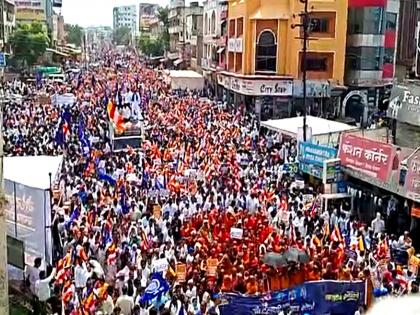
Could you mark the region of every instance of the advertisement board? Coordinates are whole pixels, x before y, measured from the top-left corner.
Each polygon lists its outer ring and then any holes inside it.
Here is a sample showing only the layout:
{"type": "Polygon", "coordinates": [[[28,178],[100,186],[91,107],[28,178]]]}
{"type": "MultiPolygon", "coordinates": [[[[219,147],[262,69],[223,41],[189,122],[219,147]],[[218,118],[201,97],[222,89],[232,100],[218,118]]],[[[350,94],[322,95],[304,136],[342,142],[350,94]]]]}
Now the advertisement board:
{"type": "Polygon", "coordinates": [[[346,173],[361,180],[409,199],[420,202],[420,174],[419,170],[420,156],[420,147],[415,150],[408,148],[399,147],[389,144],[365,138],[350,134],[342,134],[339,150],[339,157],[346,173]]]}
{"type": "Polygon", "coordinates": [[[365,300],[366,294],[364,281],[316,281],[309,282],[291,289],[276,291],[262,295],[255,295],[249,296],[237,294],[222,294],[220,309],[220,314],[224,315],[237,314],[245,315],[264,314],[289,314],[290,311],[294,314],[330,314],[353,315],[360,305],[365,304],[365,300]]]}
{"type": "Polygon", "coordinates": [[[420,126],[420,86],[412,84],[408,84],[404,85],[396,85],[392,88],[387,115],[390,118],[395,119],[401,122],[405,122],[416,126],[420,126]]]}
{"type": "Polygon", "coordinates": [[[331,147],[323,146],[308,142],[300,142],[298,155],[299,167],[302,172],[309,174],[317,178],[322,179],[324,171],[324,161],[334,159],[337,155],[337,149],[331,147]]]}
{"type": "Polygon", "coordinates": [[[396,158],[394,149],[392,145],[346,133],[341,136],[339,152],[339,157],[341,160],[342,165],[362,172],[372,177],[377,178],[383,181],[387,180],[391,170],[394,158],[396,158]]]}

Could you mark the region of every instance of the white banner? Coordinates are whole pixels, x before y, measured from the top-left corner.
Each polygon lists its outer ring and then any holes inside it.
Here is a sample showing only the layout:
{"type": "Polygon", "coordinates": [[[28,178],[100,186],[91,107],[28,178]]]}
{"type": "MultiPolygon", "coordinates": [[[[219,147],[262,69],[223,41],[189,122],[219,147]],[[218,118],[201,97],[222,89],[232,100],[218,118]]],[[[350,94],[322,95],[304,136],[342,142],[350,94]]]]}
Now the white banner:
{"type": "Polygon", "coordinates": [[[237,228],[231,228],[230,235],[231,238],[234,239],[242,239],[243,237],[243,229],[237,228]]]}
{"type": "Polygon", "coordinates": [[[25,252],[25,263],[33,265],[33,260],[37,257],[42,257],[46,262],[51,263],[52,246],[51,235],[51,230],[47,227],[51,226],[51,216],[49,192],[45,190],[34,188],[5,179],[5,192],[7,203],[6,207],[7,225],[7,234],[24,242],[25,252]]]}

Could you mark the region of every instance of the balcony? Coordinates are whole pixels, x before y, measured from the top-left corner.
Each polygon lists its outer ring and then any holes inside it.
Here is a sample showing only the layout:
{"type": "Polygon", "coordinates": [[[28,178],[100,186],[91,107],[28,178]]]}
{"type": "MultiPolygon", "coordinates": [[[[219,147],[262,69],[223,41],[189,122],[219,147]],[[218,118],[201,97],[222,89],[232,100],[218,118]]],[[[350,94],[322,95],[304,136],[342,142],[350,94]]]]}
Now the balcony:
{"type": "Polygon", "coordinates": [[[221,36],[218,40],[217,45],[221,47],[225,47],[227,42],[227,36],[221,36]]]}

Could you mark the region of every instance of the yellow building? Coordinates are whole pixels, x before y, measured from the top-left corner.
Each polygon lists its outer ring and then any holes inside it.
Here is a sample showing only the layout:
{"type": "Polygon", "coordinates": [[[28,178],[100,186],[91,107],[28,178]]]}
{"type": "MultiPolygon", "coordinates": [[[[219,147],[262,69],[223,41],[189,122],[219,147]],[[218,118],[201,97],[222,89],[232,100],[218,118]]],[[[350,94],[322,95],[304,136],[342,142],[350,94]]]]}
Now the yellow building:
{"type": "MultiPolygon", "coordinates": [[[[236,103],[245,103],[250,106],[255,105],[255,97],[261,96],[268,105],[269,116],[287,116],[301,110],[295,108],[302,96],[302,49],[303,43],[301,29],[292,25],[301,24],[301,19],[299,15],[303,10],[304,5],[298,0],[229,0],[228,39],[228,45],[226,55],[226,70],[219,72],[218,83],[233,95],[236,103]]],[[[309,0],[309,8],[311,19],[311,30],[307,56],[307,88],[311,114],[325,113],[325,99],[331,100],[331,91],[343,82],[346,44],[347,12],[347,0],[309,0]]]]}

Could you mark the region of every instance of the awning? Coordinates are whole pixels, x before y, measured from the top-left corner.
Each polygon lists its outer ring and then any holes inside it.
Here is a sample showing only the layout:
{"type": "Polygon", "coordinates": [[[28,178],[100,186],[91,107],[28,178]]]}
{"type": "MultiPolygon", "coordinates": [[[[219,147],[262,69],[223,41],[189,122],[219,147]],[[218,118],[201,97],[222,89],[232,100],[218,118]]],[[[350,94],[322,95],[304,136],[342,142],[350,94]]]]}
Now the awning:
{"type": "Polygon", "coordinates": [[[218,54],[222,53],[225,49],[225,47],[221,47],[217,50],[217,54],[218,54]]]}
{"type": "Polygon", "coordinates": [[[70,56],[69,55],[63,52],[61,52],[57,50],[49,48],[47,48],[46,51],[49,52],[53,53],[54,54],[66,57],[70,56]]]}
{"type": "Polygon", "coordinates": [[[183,59],[178,59],[176,60],[172,63],[176,66],[177,66],[183,62],[183,59]]]}

